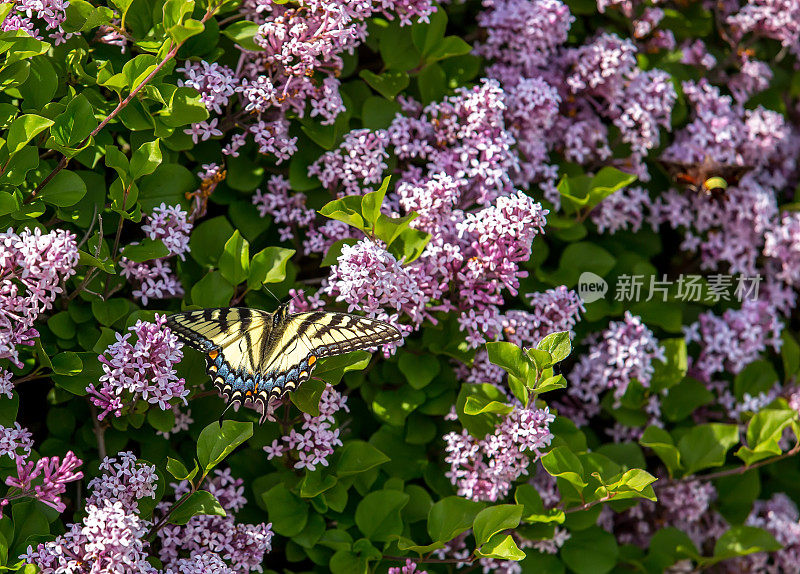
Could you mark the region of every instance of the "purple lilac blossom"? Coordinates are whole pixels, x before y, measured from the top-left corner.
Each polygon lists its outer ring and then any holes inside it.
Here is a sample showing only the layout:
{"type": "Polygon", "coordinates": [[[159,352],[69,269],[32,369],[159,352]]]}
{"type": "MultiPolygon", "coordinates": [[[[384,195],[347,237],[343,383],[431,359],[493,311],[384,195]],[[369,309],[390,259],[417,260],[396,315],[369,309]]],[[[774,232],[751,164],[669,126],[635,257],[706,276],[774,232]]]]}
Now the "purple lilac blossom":
{"type": "Polygon", "coordinates": [[[100,409],[99,420],[110,414],[119,417],[123,410],[140,398],[165,410],[172,409],[171,400],[178,399],[186,403],[186,397],[189,393],[183,378],[177,377],[174,366],[183,358],[182,344],[166,326],[166,316],[155,315],[155,324],[139,320],[130,330],[136,337],[135,344],[129,341],[131,334],[116,334],[117,342],[110,345],[99,359],[103,366],[104,373],[100,378],[101,387],[87,386],[91,402],[100,409]]]}
{"type": "Polygon", "coordinates": [[[349,413],[346,396],[336,391],[329,383],[322,393],[319,404],[320,414],[314,417],[306,413],[303,414],[303,422],[300,433],[292,428],[289,433],[274,441],[269,445],[264,447],[268,460],[287,456],[294,462],[293,467],[299,469],[306,468],[310,471],[314,471],[318,465],[328,467],[328,458],[334,451],[336,447],[342,445],[339,435],[339,428],[332,428],[335,423],[334,414],[341,410],[349,413]]]}
{"type": "MultiPolygon", "coordinates": [[[[199,558],[211,553],[218,554],[220,558],[230,564],[230,572],[261,572],[265,553],[270,552],[272,535],[271,524],[262,523],[255,525],[236,522],[235,514],[243,508],[247,501],[243,494],[244,488],[242,479],[232,477],[229,470],[217,470],[203,488],[214,496],[226,512],[225,516],[202,515],[193,517],[184,525],[165,525],[157,532],[161,543],[159,558],[166,567],[178,572],[185,571],[188,566],[183,557],[187,552],[190,559],[198,563],[208,562],[209,558],[199,558]]],[[[184,481],[178,484],[173,484],[176,500],[190,490],[189,484],[184,481]]],[[[156,510],[164,513],[171,503],[161,501],[156,510]]]]}
{"type": "Polygon", "coordinates": [[[584,424],[600,412],[600,400],[604,391],[613,389],[615,399],[620,399],[634,379],[648,388],[654,369],[654,361],[665,362],[664,351],[653,334],[642,322],[640,318],[626,312],[622,321],[612,321],[607,329],[589,339],[589,350],[583,355],[570,374],[567,392],[569,400],[564,404],[559,406],[559,411],[572,419],[577,424],[584,424]]]}
{"type": "Polygon", "coordinates": [[[16,476],[10,475],[5,480],[5,484],[11,488],[0,506],[0,518],[2,515],[2,506],[10,500],[25,497],[35,498],[59,512],[64,512],[66,505],[61,499],[61,495],[66,491],[66,484],[81,479],[83,474],[78,468],[83,462],[70,450],[61,460],[58,456],[44,457],[36,461],[27,460],[21,456],[16,456],[16,476]]]}
{"type": "Polygon", "coordinates": [[[18,234],[10,230],[0,234],[0,359],[7,359],[21,369],[22,363],[19,357],[18,345],[32,346],[39,333],[33,326],[39,315],[49,310],[58,295],[62,293],[62,283],[74,274],[79,256],[74,234],[61,230],[44,234],[37,228],[32,231],[26,229],[18,234]]]}
{"type": "Polygon", "coordinates": [[[512,485],[520,476],[528,474],[527,468],[532,461],[542,456],[540,450],[549,445],[553,437],[549,430],[549,424],[556,418],[546,409],[524,408],[517,407],[497,427],[493,434],[488,434],[478,441],[465,430],[460,433],[452,432],[444,436],[446,453],[445,462],[450,463],[450,469],[446,474],[458,491],[458,495],[474,500],[495,501],[506,496],[512,485]]]}

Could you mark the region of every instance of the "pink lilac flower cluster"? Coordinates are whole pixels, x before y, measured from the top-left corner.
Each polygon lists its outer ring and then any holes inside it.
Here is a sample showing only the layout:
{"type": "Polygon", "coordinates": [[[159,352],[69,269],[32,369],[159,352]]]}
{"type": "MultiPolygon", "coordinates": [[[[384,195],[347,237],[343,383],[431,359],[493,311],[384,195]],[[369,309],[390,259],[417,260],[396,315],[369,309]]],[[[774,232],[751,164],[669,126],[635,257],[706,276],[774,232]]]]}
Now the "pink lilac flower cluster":
{"type": "Polygon", "coordinates": [[[42,40],[46,31],[56,46],[66,42],[74,33],[65,33],[62,26],[67,19],[66,10],[69,5],[69,0],[22,0],[13,2],[14,6],[0,26],[1,31],[21,30],[33,37],[42,40]]]}
{"type": "Polygon", "coordinates": [[[104,501],[121,502],[126,509],[135,509],[137,501],[146,498],[155,498],[156,488],[158,480],[155,466],[139,462],[134,454],[128,450],[118,453],[116,457],[104,457],[99,467],[102,474],[92,479],[88,485],[90,493],[86,503],[100,505],[104,501]]]}
{"type": "MultiPolygon", "coordinates": [[[[254,525],[236,522],[235,514],[241,510],[248,501],[243,495],[244,488],[242,479],[232,477],[229,470],[214,470],[214,476],[203,487],[214,496],[226,512],[225,516],[202,515],[193,517],[184,525],[165,525],[157,532],[161,543],[159,558],[166,567],[178,572],[186,572],[190,566],[194,567],[210,560],[205,555],[216,554],[230,565],[230,572],[261,572],[265,553],[270,552],[273,533],[269,524],[254,525]],[[187,563],[183,557],[188,553],[191,562],[187,563]]],[[[189,483],[184,481],[178,484],[173,484],[176,500],[191,490],[189,483]]],[[[166,512],[171,503],[161,501],[156,509],[161,512],[166,512]]]]}
{"type": "Polygon", "coordinates": [[[37,228],[32,231],[25,229],[18,234],[10,229],[0,235],[0,360],[7,359],[18,367],[22,367],[17,345],[33,346],[39,333],[33,326],[39,315],[49,310],[58,295],[62,293],[62,282],[74,275],[79,256],[74,234],[63,230],[58,230],[44,234],[37,228]]]}
{"type": "Polygon", "coordinates": [[[427,571],[418,569],[417,564],[410,559],[406,559],[405,564],[401,567],[390,567],[387,574],[428,574],[427,571]]]}
{"type": "MultiPolygon", "coordinates": [[[[409,25],[416,21],[426,22],[436,8],[431,0],[301,0],[294,4],[280,4],[259,0],[248,0],[242,4],[241,15],[259,25],[254,40],[261,50],[255,51],[242,50],[235,70],[223,65],[202,61],[185,65],[181,70],[185,76],[184,84],[198,90],[205,105],[211,112],[222,114],[236,93],[240,95],[243,111],[251,113],[250,119],[236,123],[245,131],[233,134],[223,153],[234,156],[249,137],[257,144],[260,153],[274,155],[279,163],[288,159],[297,151],[297,137],[289,135],[290,123],[284,118],[288,112],[300,117],[318,118],[323,125],[330,125],[344,109],[338,76],[343,68],[342,53],[350,53],[366,39],[366,18],[379,14],[391,19],[397,16],[401,25],[409,25]]],[[[224,135],[217,117],[197,123],[185,130],[195,142],[224,135]]]]}
{"type": "Polygon", "coordinates": [[[135,262],[123,257],[120,262],[122,276],[131,281],[136,287],[133,291],[133,295],[141,300],[145,306],[150,299],[161,299],[169,296],[178,297],[184,294],[183,288],[166,258],[176,256],[185,261],[185,254],[190,251],[189,238],[193,225],[188,219],[188,214],[179,205],[171,206],[161,203],[150,215],[145,217],[142,230],[149,239],[162,241],[169,251],[167,257],[142,262],[135,262]]]}
{"type": "Polygon", "coordinates": [[[276,440],[264,448],[269,460],[286,456],[288,461],[293,462],[293,467],[297,469],[306,468],[310,471],[314,471],[318,465],[329,466],[328,458],[334,451],[335,447],[342,445],[339,435],[339,428],[332,428],[335,423],[334,414],[341,410],[349,413],[346,396],[336,391],[332,386],[328,384],[321,395],[319,405],[320,414],[314,417],[304,412],[301,433],[292,428],[289,433],[276,440]]]}
{"type": "Polygon", "coordinates": [[[700,346],[700,352],[690,358],[690,374],[709,384],[716,376],[725,373],[736,375],[746,366],[758,358],[770,346],[776,351],[780,350],[783,325],[781,310],[777,308],[767,299],[747,300],[743,302],[740,309],[728,309],[721,315],[716,315],[710,311],[701,314],[698,320],[685,328],[685,337],[687,344],[696,343],[700,346]]]}
{"type": "Polygon", "coordinates": [[[13,374],[9,371],[0,368],[0,395],[5,395],[8,399],[12,399],[13,397],[14,384],[12,378],[13,374]]]}
{"type": "Polygon", "coordinates": [[[734,29],[739,37],[748,34],[752,34],[777,40],[787,49],[796,55],[800,57],[800,6],[791,0],[749,0],[736,13],[728,16],[727,21],[734,29]]]}
{"type": "Polygon", "coordinates": [[[506,496],[514,483],[520,476],[528,474],[527,469],[532,460],[536,460],[542,455],[540,451],[549,445],[553,437],[549,430],[549,425],[555,418],[548,409],[524,408],[518,407],[501,421],[493,434],[488,434],[482,439],[478,440],[471,436],[465,428],[461,433],[451,432],[444,436],[446,453],[445,462],[450,463],[450,469],[446,474],[453,485],[457,487],[458,495],[475,500],[495,501],[506,496]]]}
{"type": "Polygon", "coordinates": [[[588,340],[589,348],[582,356],[569,375],[569,384],[564,403],[559,405],[559,412],[568,416],[577,424],[585,424],[600,412],[600,400],[606,390],[613,390],[614,397],[618,400],[624,395],[630,383],[635,380],[645,387],[648,387],[655,368],[654,361],[665,362],[664,350],[652,333],[642,322],[640,318],[626,311],[622,321],[612,321],[607,329],[599,334],[592,335],[588,340]]]}
{"type": "MultiPolygon", "coordinates": [[[[366,238],[353,245],[343,245],[341,254],[331,270],[327,285],[322,289],[329,295],[348,304],[348,312],[357,309],[364,311],[368,316],[392,321],[395,325],[400,312],[409,317],[416,326],[420,325],[426,316],[425,307],[428,299],[413,276],[398,260],[376,241],[366,238]],[[391,317],[385,308],[392,308],[397,314],[391,317]]],[[[397,324],[398,328],[407,328],[397,324]]]]}
{"type": "Polygon", "coordinates": [[[154,496],[157,479],[154,466],[136,464],[136,456],[129,452],[122,452],[119,459],[105,458],[101,464],[101,470],[105,473],[89,482],[90,493],[82,522],[69,524],[65,533],[58,536],[52,541],[38,544],[35,548],[30,547],[23,557],[27,563],[36,565],[43,574],[55,574],[65,572],[107,572],[113,574],[154,574],[158,572],[147,560],[149,543],[145,537],[150,525],[139,517],[136,502],[143,497],[154,496]]]}
{"type": "Polygon", "coordinates": [[[316,218],[316,212],[306,206],[306,195],[300,192],[291,193],[291,187],[288,179],[280,175],[273,175],[267,182],[266,189],[263,193],[258,188],[252,200],[261,217],[272,216],[273,222],[279,225],[279,233],[281,241],[293,239],[297,228],[305,228],[311,225],[316,218]]]}
{"type": "Polygon", "coordinates": [[[775,276],[789,285],[796,287],[800,284],[800,214],[794,213],[783,213],[778,226],[773,227],[766,231],[763,254],[774,259],[780,269],[775,276]]]}
{"type": "Polygon", "coordinates": [[[376,130],[358,129],[348,133],[338,148],[325,153],[308,168],[309,177],[317,177],[326,189],[337,192],[340,196],[361,194],[370,191],[369,186],[379,184],[387,167],[386,160],[390,157],[387,151],[388,137],[386,130],[376,130]]]}
{"type": "Polygon", "coordinates": [[[61,460],[59,456],[44,457],[36,461],[27,460],[21,456],[16,456],[16,476],[10,475],[5,480],[5,484],[11,488],[4,498],[0,502],[0,519],[2,515],[2,508],[12,500],[28,497],[37,499],[60,513],[66,509],[66,504],[61,500],[61,495],[65,493],[67,483],[79,480],[83,477],[83,473],[77,469],[83,462],[70,450],[61,460]]]}
{"type": "Polygon", "coordinates": [[[178,399],[186,404],[185,397],[189,394],[183,378],[177,377],[174,366],[183,359],[182,344],[166,326],[166,317],[156,315],[154,324],[140,320],[128,330],[137,336],[135,343],[130,342],[131,333],[116,335],[117,341],[111,345],[98,357],[103,366],[104,373],[100,378],[101,387],[87,386],[91,402],[102,411],[97,418],[101,420],[110,414],[119,418],[123,411],[140,399],[159,406],[164,411],[172,408],[171,400],[178,399]]]}
{"type": "MultiPolygon", "coordinates": [[[[478,45],[477,51],[491,60],[488,71],[509,95],[506,121],[518,144],[522,174],[516,179],[519,185],[538,183],[548,200],[558,207],[559,198],[554,185],[558,170],[548,162],[548,152],[559,151],[567,159],[595,170],[597,161],[608,162],[612,153],[608,143],[608,125],[613,123],[631,150],[629,157],[616,160],[619,165],[645,179],[650,177],[642,158],[660,143],[660,129],[670,129],[670,118],[677,96],[669,75],[659,70],[642,71],[636,66],[637,45],[610,33],[601,33],[582,46],[565,47],[568,32],[574,19],[566,5],[558,0],[527,0],[523,2],[484,0],[485,10],[479,15],[479,23],[486,31],[486,40],[478,45]],[[533,119],[533,126],[526,125],[525,117],[533,119]]],[[[646,13],[639,23],[642,35],[650,34],[660,18],[657,8],[646,13]]],[[[647,42],[649,48],[670,48],[675,39],[660,35],[656,29],[647,42]]]]}
{"type": "Polygon", "coordinates": [[[651,537],[662,527],[674,527],[686,533],[701,552],[710,552],[715,542],[729,527],[724,518],[710,506],[717,496],[716,490],[710,483],[697,480],[681,480],[664,486],[658,490],[658,502],[645,501],[627,510],[617,513],[608,508],[604,508],[598,521],[601,527],[615,534],[620,544],[632,544],[645,548],[649,546],[651,537]]]}
{"type": "Polygon", "coordinates": [[[21,427],[19,423],[15,422],[13,427],[7,427],[0,425],[0,457],[7,456],[13,460],[20,457],[24,458],[28,456],[33,446],[32,435],[26,428],[21,427]],[[24,454],[20,455],[19,450],[21,448],[24,454]]]}
{"type": "Polygon", "coordinates": [[[756,501],[751,512],[746,521],[747,525],[763,528],[773,535],[782,546],[778,551],[770,553],[756,553],[736,560],[736,566],[743,572],[790,572],[797,571],[800,567],[800,514],[795,503],[785,493],[776,493],[767,501],[756,501]]]}

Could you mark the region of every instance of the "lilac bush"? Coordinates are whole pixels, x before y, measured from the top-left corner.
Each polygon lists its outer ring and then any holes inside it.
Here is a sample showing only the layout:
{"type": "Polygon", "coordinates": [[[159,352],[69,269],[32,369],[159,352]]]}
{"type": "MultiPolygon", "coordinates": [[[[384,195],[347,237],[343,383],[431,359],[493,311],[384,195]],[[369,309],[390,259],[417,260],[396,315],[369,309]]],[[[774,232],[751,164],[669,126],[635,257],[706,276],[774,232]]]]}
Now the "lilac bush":
{"type": "MultiPolygon", "coordinates": [[[[638,0],[282,0],[127,2],[25,0],[0,3],[0,471],[0,570],[47,573],[243,574],[251,572],[420,573],[794,572],[800,570],[800,383],[800,348],[796,317],[800,268],[798,66],[800,8],[793,1],[645,2],[638,0]],[[202,357],[167,326],[168,315],[190,309],[245,307],[272,313],[282,303],[292,313],[336,309],[394,324],[403,340],[379,348],[320,359],[307,382],[258,411],[251,402],[226,408],[202,357]]],[[[252,356],[242,338],[217,351],[245,364],[252,356]]]]}

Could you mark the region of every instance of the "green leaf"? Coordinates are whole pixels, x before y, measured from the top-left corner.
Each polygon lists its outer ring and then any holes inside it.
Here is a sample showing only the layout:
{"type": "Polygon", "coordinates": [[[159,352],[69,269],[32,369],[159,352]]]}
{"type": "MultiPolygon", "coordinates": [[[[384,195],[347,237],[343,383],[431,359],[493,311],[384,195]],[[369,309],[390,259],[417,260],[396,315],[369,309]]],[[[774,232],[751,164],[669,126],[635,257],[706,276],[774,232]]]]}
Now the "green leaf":
{"type": "Polygon", "coordinates": [[[403,265],[407,265],[420,257],[431,240],[432,236],[418,229],[408,227],[402,230],[393,240],[388,250],[397,260],[402,262],[403,265]]]}
{"type": "Polygon", "coordinates": [[[513,538],[510,534],[504,534],[500,533],[493,537],[479,548],[476,553],[481,556],[506,560],[520,561],[525,559],[526,555],[523,551],[518,548],[513,538]]]}
{"type": "Polygon", "coordinates": [[[417,355],[406,352],[401,354],[398,363],[398,367],[408,381],[410,386],[415,389],[422,389],[432,382],[441,370],[441,365],[439,361],[435,356],[427,354],[417,355]]]}
{"type": "Polygon", "coordinates": [[[557,363],[567,358],[571,352],[572,348],[569,333],[565,331],[548,334],[538,344],[536,349],[546,351],[550,354],[553,363],[557,363]]]}
{"type": "Polygon", "coordinates": [[[170,254],[169,250],[163,242],[159,239],[153,240],[146,237],[141,243],[131,244],[124,247],[121,251],[122,255],[133,262],[142,262],[166,257],[170,254]]]}
{"type": "Polygon", "coordinates": [[[198,465],[195,461],[194,467],[192,471],[188,471],[183,463],[170,457],[167,457],[166,469],[176,480],[183,481],[183,480],[192,481],[200,469],[198,465]]]}
{"type": "Polygon", "coordinates": [[[186,87],[178,87],[170,96],[168,105],[166,109],[159,113],[159,118],[163,121],[165,125],[172,128],[176,128],[206,120],[209,116],[209,112],[201,100],[200,95],[194,88],[186,87]]]}
{"type": "Polygon", "coordinates": [[[690,415],[695,409],[713,402],[714,396],[703,383],[691,378],[687,378],[676,385],[671,387],[666,397],[662,398],[662,411],[667,420],[674,421],[679,421],[684,419],[690,415]]]}
{"type": "Polygon", "coordinates": [[[748,465],[781,454],[782,450],[779,445],[784,429],[797,420],[797,413],[790,409],[763,409],[754,416],[748,424],[746,436],[748,446],[742,446],[735,454],[748,465]]]}
{"type": "Polygon", "coordinates": [[[54,373],[62,375],[73,375],[82,372],[83,368],[83,362],[77,353],[70,351],[65,351],[54,356],[51,360],[52,368],[54,373]]]}
{"type": "Polygon", "coordinates": [[[234,230],[224,215],[204,221],[193,229],[189,243],[192,257],[202,266],[214,266],[216,265],[228,239],[233,235],[234,230]]]}
{"type": "Polygon", "coordinates": [[[335,472],[338,477],[345,477],[355,475],[370,470],[392,460],[382,452],[370,444],[363,441],[356,440],[347,442],[342,449],[338,462],[335,467],[335,472]]]}
{"type": "Polygon", "coordinates": [[[463,410],[465,414],[474,416],[486,413],[492,413],[496,414],[507,415],[513,411],[514,407],[503,402],[490,400],[484,396],[476,395],[467,397],[463,410]]]}
{"type": "Polygon", "coordinates": [[[534,391],[539,394],[555,390],[566,388],[567,380],[561,374],[545,378],[538,383],[535,388],[534,391]]]}
{"type": "Polygon", "coordinates": [[[60,207],[68,207],[74,205],[83,198],[86,193],[86,186],[83,180],[75,173],[66,169],[57,173],[53,178],[40,192],[38,197],[48,204],[60,207]]]}
{"type": "Polygon", "coordinates": [[[188,39],[203,33],[205,29],[204,24],[200,21],[191,18],[182,23],[184,24],[174,26],[168,29],[169,34],[177,44],[183,44],[188,39]]]}
{"type": "Polygon", "coordinates": [[[651,539],[649,549],[651,555],[650,559],[655,561],[661,571],[673,565],[680,560],[687,558],[691,558],[697,560],[701,557],[697,549],[689,536],[685,533],[673,527],[667,527],[658,530],[651,539]]]}
{"type": "Polygon", "coordinates": [[[355,523],[364,536],[371,540],[378,541],[388,541],[392,535],[399,535],[403,529],[403,522],[401,518],[401,511],[410,500],[410,496],[404,492],[396,490],[379,490],[367,494],[358,504],[355,514],[355,523]]]}
{"type": "Polygon", "coordinates": [[[146,175],[152,174],[162,162],[162,154],[159,145],[159,139],[153,141],[144,143],[133,153],[130,163],[130,173],[133,179],[138,179],[146,175]]]}
{"type": "Polygon", "coordinates": [[[364,369],[369,363],[371,356],[367,351],[360,350],[344,354],[324,358],[319,363],[315,370],[315,376],[333,385],[338,384],[344,374],[351,371],[364,369]]]}
{"type": "Polygon", "coordinates": [[[468,54],[472,51],[472,47],[464,40],[458,36],[447,36],[440,41],[426,56],[426,61],[432,62],[441,60],[455,56],[459,56],[468,54]]]}
{"type": "Polygon", "coordinates": [[[226,512],[214,495],[207,491],[202,490],[193,493],[179,506],[173,511],[168,520],[169,523],[179,525],[187,524],[190,519],[195,516],[205,515],[216,516],[226,516],[226,512]]]}
{"type": "Polygon", "coordinates": [[[564,479],[575,487],[580,494],[587,485],[586,474],[583,466],[577,456],[566,447],[560,446],[554,448],[541,458],[541,462],[546,471],[552,476],[564,479]]]}
{"type": "Polygon", "coordinates": [[[93,314],[100,324],[109,327],[128,313],[128,305],[126,301],[120,298],[112,298],[105,301],[93,300],[91,304],[93,314]]]}
{"type": "Polygon", "coordinates": [[[370,224],[371,229],[375,227],[381,214],[381,208],[392,176],[388,176],[382,180],[382,184],[378,190],[365,194],[361,200],[361,213],[365,221],[370,224]]]}
{"type": "Polygon", "coordinates": [[[460,534],[471,528],[476,516],[485,507],[485,503],[472,501],[456,496],[449,496],[435,503],[429,513],[427,525],[428,532],[432,540],[436,542],[448,542],[460,534]]]}
{"type": "Polygon", "coordinates": [[[678,447],[687,475],[692,474],[704,469],[721,466],[724,462],[727,451],[739,441],[739,434],[737,425],[731,424],[711,423],[694,427],[679,440],[678,447]]]}
{"type": "Polygon", "coordinates": [[[280,482],[261,496],[267,508],[268,517],[274,531],[282,536],[291,537],[300,533],[305,527],[308,520],[309,509],[307,503],[288,489],[280,482]]]}
{"type": "Polygon", "coordinates": [[[800,346],[794,336],[790,333],[788,329],[784,329],[781,336],[782,341],[781,348],[781,354],[784,373],[784,381],[788,381],[796,374],[800,371],[800,346]]]}
{"type": "Polygon", "coordinates": [[[313,472],[306,470],[306,474],[301,484],[300,491],[300,496],[304,498],[313,498],[324,492],[328,491],[336,485],[338,481],[335,477],[329,474],[324,470],[317,469],[313,472]]]}
{"type": "Polygon", "coordinates": [[[361,213],[361,196],[348,196],[328,202],[319,212],[323,216],[343,222],[362,231],[367,232],[368,227],[361,213]]]}
{"type": "Polygon", "coordinates": [[[258,33],[259,25],[250,21],[244,20],[233,23],[220,32],[242,48],[244,48],[249,51],[263,51],[262,47],[255,43],[254,36],[258,33]]]}
{"type": "Polygon", "coordinates": [[[757,552],[773,552],[781,549],[782,545],[768,532],[761,528],[741,525],[732,527],[721,536],[717,541],[714,548],[714,557],[717,561],[739,556],[743,556],[757,552]]]}
{"type": "Polygon", "coordinates": [[[570,539],[566,541],[561,549],[560,554],[566,565],[577,574],[605,574],[611,571],[616,564],[619,554],[619,549],[615,537],[611,534],[596,526],[582,530],[572,531],[570,539]]]}
{"type": "Polygon", "coordinates": [[[16,186],[18,186],[25,182],[28,172],[39,166],[39,149],[31,145],[27,145],[17,152],[10,160],[5,170],[0,177],[0,182],[16,186]]]}
{"type": "Polygon", "coordinates": [[[683,468],[681,461],[681,455],[670,434],[665,430],[655,426],[650,426],[645,429],[639,443],[641,446],[651,448],[662,461],[668,469],[670,476],[674,476],[677,472],[683,468]]]}
{"type": "Polygon", "coordinates": [[[70,339],[74,337],[76,332],[76,326],[74,322],[67,311],[62,311],[52,316],[47,320],[47,324],[50,330],[58,337],[62,339],[70,339]]]}
{"type": "MultiPolygon", "coordinates": [[[[194,191],[197,187],[194,175],[184,166],[174,163],[161,163],[152,174],[144,176],[139,183],[139,201],[143,211],[150,212],[162,203],[169,205],[177,205],[185,202],[185,193],[194,191]]],[[[197,230],[197,226],[192,234],[192,240],[197,230]]],[[[230,233],[225,236],[230,237],[230,233]]],[[[222,247],[221,243],[218,247],[222,247]]]]}
{"type": "Polygon", "coordinates": [[[404,71],[395,71],[389,70],[379,75],[367,70],[362,70],[358,75],[376,91],[386,98],[392,100],[394,99],[396,95],[408,87],[410,80],[408,73],[404,71]]]}
{"type": "Polygon", "coordinates": [[[175,425],[175,414],[172,409],[163,410],[154,406],[153,408],[149,408],[147,412],[147,422],[155,429],[165,433],[170,432],[175,425]]]}
{"type": "Polygon", "coordinates": [[[526,522],[554,523],[561,524],[565,521],[565,514],[563,510],[555,508],[549,509],[544,509],[544,504],[538,491],[531,484],[522,484],[517,487],[514,498],[517,505],[523,505],[522,519],[526,522]]]}
{"type": "Polygon", "coordinates": [[[291,402],[300,410],[313,416],[319,416],[320,412],[319,407],[319,402],[322,394],[326,387],[325,383],[315,378],[306,381],[290,395],[291,402]]]}
{"type": "Polygon", "coordinates": [[[202,468],[207,472],[219,463],[238,446],[251,437],[253,433],[253,424],[249,422],[242,422],[226,420],[220,425],[216,420],[205,427],[198,438],[197,451],[198,460],[202,468]]]}
{"type": "Polygon", "coordinates": [[[272,246],[266,248],[255,255],[250,264],[249,274],[247,278],[248,288],[253,289],[260,289],[261,285],[272,283],[278,283],[284,281],[286,277],[286,270],[289,260],[295,255],[296,251],[292,249],[288,249],[272,246]]]}
{"type": "Polygon", "coordinates": [[[192,302],[197,305],[206,308],[224,307],[229,306],[234,293],[234,286],[224,278],[219,271],[214,271],[207,274],[192,287],[191,294],[192,302]]]}
{"type": "Polygon", "coordinates": [[[51,135],[57,144],[66,148],[77,148],[91,133],[98,125],[97,121],[94,116],[94,109],[86,97],[78,93],[68,104],[64,112],[57,117],[50,128],[51,135]]]}
{"type": "Polygon", "coordinates": [[[504,342],[490,342],[486,344],[489,360],[494,364],[501,367],[510,375],[527,384],[532,377],[532,372],[536,369],[529,358],[522,349],[512,343],[504,342]]]}
{"type": "Polygon", "coordinates": [[[417,49],[413,42],[412,35],[409,27],[400,26],[399,22],[394,21],[389,26],[381,31],[379,42],[379,50],[383,61],[387,69],[392,70],[408,71],[418,66],[421,62],[421,55],[417,49]]]}
{"type": "Polygon", "coordinates": [[[32,139],[38,134],[54,124],[53,120],[33,114],[26,114],[15,119],[8,130],[6,146],[7,146],[9,155],[13,156],[15,154],[32,139]]]}
{"type": "Polygon", "coordinates": [[[475,518],[473,524],[473,533],[475,537],[477,546],[481,546],[496,534],[506,530],[516,528],[519,524],[523,510],[523,506],[519,504],[504,504],[489,507],[480,511],[475,518]]]}
{"type": "Polygon", "coordinates": [[[249,244],[240,234],[236,229],[226,243],[219,259],[219,266],[220,272],[225,279],[233,285],[237,285],[245,280],[250,273],[250,267],[249,244]]]}

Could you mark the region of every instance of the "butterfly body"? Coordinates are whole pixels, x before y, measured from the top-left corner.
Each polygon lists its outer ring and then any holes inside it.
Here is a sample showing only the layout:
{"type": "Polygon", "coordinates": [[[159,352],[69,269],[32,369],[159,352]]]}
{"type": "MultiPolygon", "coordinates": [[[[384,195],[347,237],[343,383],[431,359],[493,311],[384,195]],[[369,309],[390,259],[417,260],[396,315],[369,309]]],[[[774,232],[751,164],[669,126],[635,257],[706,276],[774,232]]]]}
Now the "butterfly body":
{"type": "Polygon", "coordinates": [[[396,328],[385,322],[349,314],[318,311],[290,315],[284,305],[273,313],[247,308],[225,308],[190,311],[169,316],[166,323],[181,340],[205,355],[207,372],[220,392],[230,404],[259,404],[264,414],[271,398],[278,398],[295,389],[310,376],[319,359],[356,350],[370,348],[400,340],[402,336],[396,328]]]}

